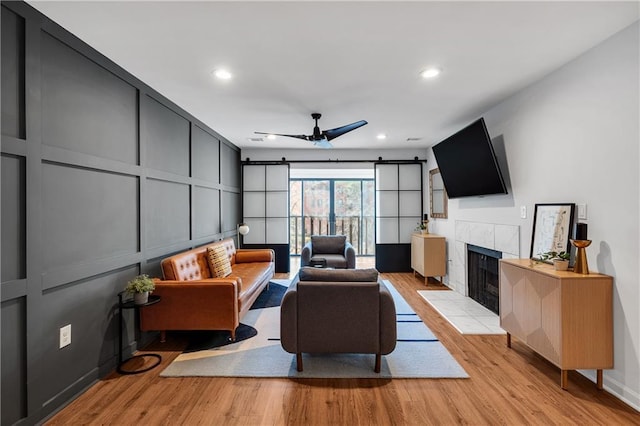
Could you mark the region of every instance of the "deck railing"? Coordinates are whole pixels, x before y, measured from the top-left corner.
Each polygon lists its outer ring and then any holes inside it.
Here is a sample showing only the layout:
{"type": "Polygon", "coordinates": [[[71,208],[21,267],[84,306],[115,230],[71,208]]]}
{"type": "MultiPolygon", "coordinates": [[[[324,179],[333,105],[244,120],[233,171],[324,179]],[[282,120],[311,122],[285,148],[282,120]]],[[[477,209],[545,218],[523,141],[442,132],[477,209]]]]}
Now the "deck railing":
{"type": "MultiPolygon", "coordinates": [[[[375,253],[374,216],[336,216],[334,227],[335,231],[334,234],[341,235],[346,235],[347,241],[351,243],[355,249],[357,255],[372,255],[375,253]]],[[[305,243],[309,240],[311,235],[331,235],[331,224],[329,216],[290,216],[290,253],[293,255],[299,255],[305,243]]]]}

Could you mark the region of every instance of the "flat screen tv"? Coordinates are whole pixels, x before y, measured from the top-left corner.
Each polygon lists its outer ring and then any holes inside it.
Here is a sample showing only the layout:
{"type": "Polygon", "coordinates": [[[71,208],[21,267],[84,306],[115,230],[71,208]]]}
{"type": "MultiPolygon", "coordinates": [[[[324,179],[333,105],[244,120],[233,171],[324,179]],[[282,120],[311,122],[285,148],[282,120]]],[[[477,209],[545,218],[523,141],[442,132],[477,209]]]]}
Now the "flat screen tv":
{"type": "Polygon", "coordinates": [[[481,118],[432,147],[448,197],[453,198],[494,194],[506,194],[507,191],[484,120],[481,118]]]}

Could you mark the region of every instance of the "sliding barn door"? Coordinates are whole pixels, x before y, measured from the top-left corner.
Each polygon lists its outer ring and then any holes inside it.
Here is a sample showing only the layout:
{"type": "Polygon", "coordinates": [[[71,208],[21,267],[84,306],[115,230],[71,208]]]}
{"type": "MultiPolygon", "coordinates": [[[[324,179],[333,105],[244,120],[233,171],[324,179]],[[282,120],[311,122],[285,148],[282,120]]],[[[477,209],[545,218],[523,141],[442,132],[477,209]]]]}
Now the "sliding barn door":
{"type": "Polygon", "coordinates": [[[243,222],[249,225],[250,231],[244,237],[238,236],[242,248],[273,248],[276,253],[276,272],[289,272],[289,164],[244,164],[243,169],[243,222]]]}
{"type": "Polygon", "coordinates": [[[423,183],[422,163],[396,164],[375,164],[376,212],[376,268],[381,272],[396,272],[411,271],[411,235],[422,217],[423,195],[422,191],[423,183]]]}

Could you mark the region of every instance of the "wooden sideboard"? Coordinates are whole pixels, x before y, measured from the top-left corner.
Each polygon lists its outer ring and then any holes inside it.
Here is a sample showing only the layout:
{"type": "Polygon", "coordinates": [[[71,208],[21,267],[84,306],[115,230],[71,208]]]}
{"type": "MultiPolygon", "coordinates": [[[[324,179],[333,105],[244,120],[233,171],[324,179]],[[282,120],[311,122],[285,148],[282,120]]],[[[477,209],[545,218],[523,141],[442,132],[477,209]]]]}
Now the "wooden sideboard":
{"type": "Polygon", "coordinates": [[[427,234],[413,233],[411,241],[411,266],[414,271],[414,277],[416,273],[423,275],[426,286],[429,277],[440,277],[440,281],[443,282],[442,278],[446,273],[446,242],[445,237],[433,234],[427,234]]]}
{"type": "Polygon", "coordinates": [[[597,369],[597,387],[602,390],[602,370],[613,368],[613,352],[612,277],[596,273],[584,275],[568,271],[555,271],[552,265],[533,262],[529,259],[502,259],[500,263],[500,325],[507,333],[507,345],[511,348],[511,337],[514,336],[561,369],[561,388],[566,389],[568,383],[567,370],[586,369],[597,369]]]}

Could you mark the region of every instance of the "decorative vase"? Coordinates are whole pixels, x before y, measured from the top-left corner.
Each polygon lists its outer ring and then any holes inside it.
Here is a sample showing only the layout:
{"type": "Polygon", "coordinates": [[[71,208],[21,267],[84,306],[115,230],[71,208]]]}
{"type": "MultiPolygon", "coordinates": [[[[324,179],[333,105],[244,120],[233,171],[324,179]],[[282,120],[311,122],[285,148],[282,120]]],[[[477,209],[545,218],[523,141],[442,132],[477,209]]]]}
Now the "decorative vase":
{"type": "Polygon", "coordinates": [[[568,269],[569,261],[567,260],[553,260],[553,263],[555,270],[560,271],[565,271],[568,269]]]}
{"type": "Polygon", "coordinates": [[[145,292],[139,293],[134,293],[134,304],[139,305],[146,304],[148,301],[149,292],[145,292]]]}
{"type": "Polygon", "coordinates": [[[429,233],[428,229],[423,229],[421,230],[421,234],[422,234],[424,235],[429,233]]]}

